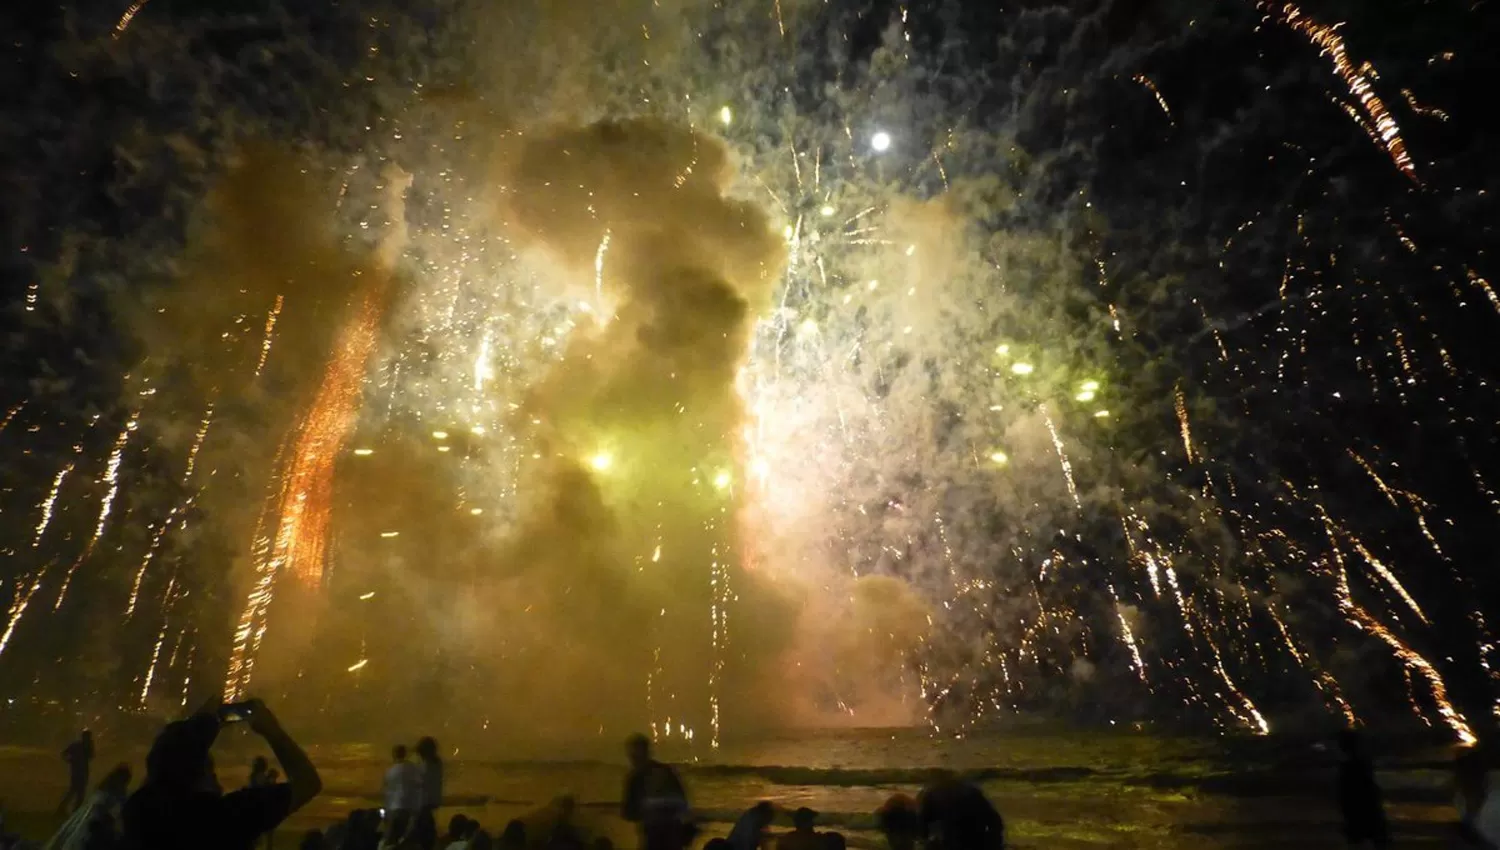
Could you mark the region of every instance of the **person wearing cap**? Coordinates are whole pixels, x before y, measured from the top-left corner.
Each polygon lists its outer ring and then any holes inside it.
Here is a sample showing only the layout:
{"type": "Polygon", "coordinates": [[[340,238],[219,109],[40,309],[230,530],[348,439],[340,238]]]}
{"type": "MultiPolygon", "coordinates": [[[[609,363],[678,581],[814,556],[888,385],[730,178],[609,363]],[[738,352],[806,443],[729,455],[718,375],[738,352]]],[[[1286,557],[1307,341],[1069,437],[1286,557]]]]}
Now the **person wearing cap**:
{"type": "Polygon", "coordinates": [[[272,830],[319,793],[323,785],[317,771],[301,747],[283,729],[266,705],[257,700],[236,706],[252,730],[268,743],[288,781],[223,793],[214,770],[211,749],[222,725],[218,713],[206,711],[163,727],[147,754],[145,783],[127,800],[123,813],[125,850],[198,850],[204,846],[222,850],[252,850],[258,838],[272,830]]]}
{"type": "Polygon", "coordinates": [[[819,814],[809,807],[800,807],[792,814],[793,831],[780,835],[776,843],[776,850],[824,850],[826,843],[824,837],[813,829],[819,814]]]}

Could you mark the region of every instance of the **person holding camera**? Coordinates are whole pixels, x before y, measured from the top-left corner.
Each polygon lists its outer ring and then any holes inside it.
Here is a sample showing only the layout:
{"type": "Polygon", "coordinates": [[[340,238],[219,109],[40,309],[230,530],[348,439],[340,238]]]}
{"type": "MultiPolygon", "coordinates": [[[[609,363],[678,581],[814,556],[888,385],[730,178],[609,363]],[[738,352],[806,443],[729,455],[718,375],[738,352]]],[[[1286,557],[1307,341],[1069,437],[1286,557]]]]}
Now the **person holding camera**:
{"type": "Polygon", "coordinates": [[[128,799],[123,812],[124,829],[123,846],[128,850],[191,850],[206,846],[234,850],[252,850],[257,840],[315,797],[323,789],[319,774],[301,747],[285,732],[269,709],[258,699],[201,712],[188,719],[167,724],[158,735],[147,756],[145,783],[128,799]],[[215,773],[211,749],[223,724],[243,721],[270,746],[287,780],[224,794],[215,773]]]}

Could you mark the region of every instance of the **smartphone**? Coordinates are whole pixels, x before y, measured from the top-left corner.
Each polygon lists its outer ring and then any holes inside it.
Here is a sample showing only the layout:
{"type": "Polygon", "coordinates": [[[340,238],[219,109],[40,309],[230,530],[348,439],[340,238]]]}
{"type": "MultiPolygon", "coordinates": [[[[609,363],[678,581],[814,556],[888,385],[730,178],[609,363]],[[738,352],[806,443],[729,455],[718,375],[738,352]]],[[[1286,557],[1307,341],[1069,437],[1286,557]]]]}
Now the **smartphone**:
{"type": "Polygon", "coordinates": [[[249,719],[251,703],[243,702],[222,705],[219,710],[219,719],[221,723],[233,723],[245,721],[249,719]]]}

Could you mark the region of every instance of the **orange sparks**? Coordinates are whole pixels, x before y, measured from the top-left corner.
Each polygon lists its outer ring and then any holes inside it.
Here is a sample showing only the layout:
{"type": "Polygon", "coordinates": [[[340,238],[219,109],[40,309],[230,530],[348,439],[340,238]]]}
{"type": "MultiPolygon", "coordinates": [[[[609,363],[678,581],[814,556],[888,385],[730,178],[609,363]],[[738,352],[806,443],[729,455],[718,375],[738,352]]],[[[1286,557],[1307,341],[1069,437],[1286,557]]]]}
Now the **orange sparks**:
{"type": "Polygon", "coordinates": [[[136,16],[146,4],[150,0],[135,0],[127,9],[117,23],[113,33],[112,38],[118,39],[126,30],[136,16]]]}
{"type": "Polygon", "coordinates": [[[1168,117],[1170,123],[1175,126],[1175,121],[1170,110],[1168,103],[1153,81],[1148,77],[1143,74],[1135,74],[1133,80],[1146,88],[1155,98],[1164,114],[1168,117]]]}
{"type": "Polygon", "coordinates": [[[1185,396],[1179,383],[1175,389],[1175,409],[1187,458],[1190,463],[1196,462],[1196,455],[1192,439],[1185,396]]]}
{"type": "Polygon", "coordinates": [[[1370,78],[1369,66],[1358,67],[1349,57],[1344,41],[1337,31],[1341,25],[1324,25],[1305,15],[1299,7],[1289,2],[1275,4],[1262,0],[1261,7],[1269,10],[1283,24],[1303,34],[1325,54],[1330,57],[1335,71],[1345,82],[1374,129],[1373,137],[1386,151],[1398,169],[1415,182],[1420,182],[1397,124],[1384,103],[1374,91],[1370,78]]]}
{"type": "Polygon", "coordinates": [[[278,294],[272,308],[268,313],[258,362],[254,372],[254,377],[259,377],[267,361],[274,339],[274,330],[284,303],[284,296],[278,294]]]}
{"type": "Polygon", "coordinates": [[[59,610],[66,598],[73,576],[80,565],[92,554],[107,525],[119,488],[119,470],[130,435],[137,429],[140,414],[137,410],[131,416],[117,438],[115,445],[107,464],[104,479],[107,489],[100,507],[100,511],[93,534],[83,551],[68,569],[54,605],[54,611],[59,610]]]}
{"type": "Polygon", "coordinates": [[[1445,684],[1435,667],[1419,653],[1409,647],[1368,612],[1354,602],[1342,557],[1335,548],[1335,557],[1338,563],[1337,586],[1339,607],[1356,627],[1373,635],[1385,643],[1406,667],[1409,673],[1416,673],[1426,681],[1439,714],[1461,743],[1472,744],[1478,739],[1465,718],[1449,701],[1445,684]]]}

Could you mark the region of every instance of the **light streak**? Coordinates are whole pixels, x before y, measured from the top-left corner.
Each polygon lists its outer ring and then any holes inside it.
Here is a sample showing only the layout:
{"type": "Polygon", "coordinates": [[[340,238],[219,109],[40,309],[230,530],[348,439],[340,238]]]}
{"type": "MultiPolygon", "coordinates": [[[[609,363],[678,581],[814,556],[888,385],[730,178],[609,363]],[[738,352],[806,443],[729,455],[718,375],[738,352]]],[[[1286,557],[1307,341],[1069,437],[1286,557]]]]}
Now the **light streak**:
{"type": "Polygon", "coordinates": [[[1168,104],[1166,100],[1153,81],[1148,77],[1143,74],[1136,74],[1133,78],[1134,81],[1142,85],[1153,95],[1162,111],[1166,116],[1171,124],[1175,127],[1175,122],[1168,104]]]}
{"type": "Polygon", "coordinates": [[[1040,405],[1039,409],[1042,414],[1060,463],[1068,491],[1076,507],[1081,510],[1082,506],[1073,475],[1071,463],[1065,451],[1064,445],[1045,405],[1040,405]]]}
{"type": "Polygon", "coordinates": [[[1190,463],[1196,463],[1196,457],[1192,438],[1185,397],[1180,384],[1175,388],[1175,409],[1179,424],[1180,433],[1187,458],[1190,463]]]}
{"type": "Polygon", "coordinates": [[[117,438],[107,463],[103,483],[107,485],[93,533],[83,551],[72,563],[66,573],[53,608],[54,612],[59,610],[65,601],[73,577],[77,569],[93,552],[107,525],[119,488],[119,470],[130,435],[137,429],[140,413],[137,409],[131,415],[117,438]]]}
{"type": "Polygon", "coordinates": [[[1301,33],[1321,49],[1322,53],[1330,58],[1336,72],[1341,76],[1373,127],[1376,140],[1382,145],[1398,169],[1415,182],[1420,182],[1401,135],[1399,127],[1382,100],[1376,95],[1371,80],[1350,59],[1343,39],[1338,32],[1340,25],[1327,26],[1312,19],[1292,2],[1276,2],[1261,0],[1261,9],[1268,9],[1285,25],[1301,33]]]}
{"type": "Polygon", "coordinates": [[[134,0],[118,21],[113,32],[112,38],[118,39],[124,33],[136,16],[150,0],[134,0]]]}
{"type": "Polygon", "coordinates": [[[268,359],[274,340],[274,330],[284,303],[284,297],[278,294],[272,307],[268,313],[258,360],[254,373],[254,377],[259,377],[268,359]]]}
{"type": "Polygon", "coordinates": [[[74,467],[74,463],[68,462],[56,475],[48,494],[41,505],[41,514],[35,530],[32,547],[37,549],[45,532],[51,521],[55,504],[63,482],[74,467]]]}

